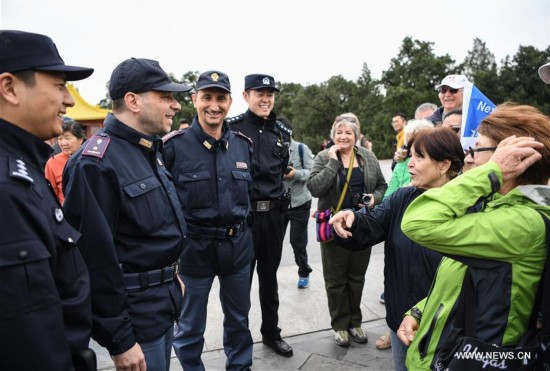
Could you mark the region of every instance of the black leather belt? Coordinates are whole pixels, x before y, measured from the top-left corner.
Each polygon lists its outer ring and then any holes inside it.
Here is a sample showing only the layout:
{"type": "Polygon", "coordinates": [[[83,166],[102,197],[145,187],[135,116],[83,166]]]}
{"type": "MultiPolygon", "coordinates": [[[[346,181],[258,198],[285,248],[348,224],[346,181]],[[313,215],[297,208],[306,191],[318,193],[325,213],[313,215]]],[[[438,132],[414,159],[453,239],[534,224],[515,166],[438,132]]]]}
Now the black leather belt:
{"type": "Polygon", "coordinates": [[[124,273],[124,281],[128,291],[141,291],[151,287],[173,281],[179,272],[179,262],[176,262],[171,265],[163,268],[144,272],[134,273],[124,273]]]}
{"type": "Polygon", "coordinates": [[[244,229],[245,222],[244,220],[239,223],[235,225],[231,226],[223,227],[209,227],[194,225],[187,222],[187,227],[188,233],[191,237],[200,238],[204,238],[225,239],[234,237],[238,236],[240,232],[244,229]]]}
{"type": "Polygon", "coordinates": [[[266,212],[282,206],[283,201],[279,199],[275,200],[259,201],[253,201],[252,204],[252,209],[257,212],[266,212]]]}

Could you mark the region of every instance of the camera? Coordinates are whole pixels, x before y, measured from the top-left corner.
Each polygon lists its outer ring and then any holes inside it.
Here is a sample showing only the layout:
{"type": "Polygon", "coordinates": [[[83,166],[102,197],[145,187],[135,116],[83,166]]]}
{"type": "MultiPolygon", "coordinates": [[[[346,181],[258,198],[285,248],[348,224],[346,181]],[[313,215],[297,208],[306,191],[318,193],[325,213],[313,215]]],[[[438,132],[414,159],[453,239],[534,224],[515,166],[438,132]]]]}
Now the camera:
{"type": "Polygon", "coordinates": [[[289,174],[293,167],[293,163],[289,163],[287,167],[284,171],[285,176],[287,174],[289,174]]]}
{"type": "Polygon", "coordinates": [[[367,193],[363,193],[362,198],[361,197],[362,202],[364,205],[368,205],[370,202],[372,197],[368,194],[367,193]]]}
{"type": "Polygon", "coordinates": [[[357,193],[354,194],[352,194],[351,199],[352,205],[354,208],[358,208],[360,203],[366,206],[370,203],[371,199],[370,195],[366,193],[361,194],[357,193]]]}

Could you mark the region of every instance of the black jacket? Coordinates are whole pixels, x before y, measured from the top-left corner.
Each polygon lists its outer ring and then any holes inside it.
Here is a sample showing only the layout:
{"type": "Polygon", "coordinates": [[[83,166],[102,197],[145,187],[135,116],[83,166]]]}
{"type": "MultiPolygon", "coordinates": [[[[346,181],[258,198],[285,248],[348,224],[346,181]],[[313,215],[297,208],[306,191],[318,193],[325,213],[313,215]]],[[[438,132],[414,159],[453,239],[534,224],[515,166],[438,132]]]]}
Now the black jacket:
{"type": "Polygon", "coordinates": [[[0,215],[0,283],[3,287],[0,291],[0,368],[4,370],[72,370],[71,353],[88,347],[92,324],[89,275],[77,245],[80,235],[67,221],[60,205],[44,175],[44,167],[50,153],[50,146],[43,141],[18,127],[0,119],[0,204],[2,208],[0,215]]]}
{"type": "Polygon", "coordinates": [[[285,191],[283,180],[283,170],[287,167],[289,160],[289,151],[291,131],[285,127],[282,123],[276,121],[276,115],[272,111],[268,118],[259,117],[249,110],[243,114],[227,120],[231,127],[231,130],[240,132],[252,140],[253,146],[253,181],[251,197],[251,201],[280,199],[283,195],[285,191]]]}
{"type": "Polygon", "coordinates": [[[252,181],[251,170],[252,164],[250,139],[230,131],[228,125],[224,122],[224,133],[218,141],[203,131],[196,117],[191,126],[187,129],[170,133],[164,138],[165,142],[163,155],[167,169],[171,172],[181,203],[189,230],[188,242],[184,248],[181,257],[181,272],[186,275],[205,276],[229,274],[251,263],[253,256],[252,237],[246,219],[251,210],[249,197],[252,181]],[[228,238],[224,238],[223,228],[240,225],[236,234],[228,238]],[[210,234],[215,230],[219,235],[214,239],[210,234]]]}
{"type": "Polygon", "coordinates": [[[70,157],[63,174],[64,204],[69,222],[83,233],[79,245],[89,270],[92,290],[93,322],[92,336],[101,345],[107,348],[112,355],[127,351],[137,342],[147,342],[158,338],[168,330],[179,316],[182,291],[177,280],[138,291],[128,291],[125,279],[130,274],[140,273],[168,267],[177,261],[182,250],[186,228],[182,211],[171,176],[164,166],[159,154],[163,144],[160,138],[147,136],[138,132],[116,119],[112,114],[105,119],[105,127],[74,154],[70,157]]]}
{"type": "Polygon", "coordinates": [[[370,246],[385,241],[384,256],[385,263],[384,270],[384,288],[386,312],[386,321],[391,331],[396,331],[401,323],[404,313],[427,295],[442,256],[438,253],[414,242],[404,235],[401,229],[401,223],[403,215],[409,204],[424,191],[415,187],[404,187],[395,191],[379,205],[364,214],[355,212],[355,220],[351,230],[354,239],[362,244],[370,246]]]}

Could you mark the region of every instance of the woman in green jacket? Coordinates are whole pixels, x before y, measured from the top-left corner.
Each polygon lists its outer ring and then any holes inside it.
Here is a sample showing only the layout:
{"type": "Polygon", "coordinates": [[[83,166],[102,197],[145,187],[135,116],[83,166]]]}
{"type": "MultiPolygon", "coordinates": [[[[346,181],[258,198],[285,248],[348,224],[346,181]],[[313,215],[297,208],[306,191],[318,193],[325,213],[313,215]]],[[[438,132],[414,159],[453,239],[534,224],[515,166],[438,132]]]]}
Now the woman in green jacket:
{"type": "Polygon", "coordinates": [[[548,118],[533,107],[505,104],[499,106],[480,123],[474,149],[469,147],[465,161],[472,169],[440,188],[429,190],[415,200],[406,211],[402,223],[402,231],[413,240],[448,257],[443,258],[428,296],[414,307],[404,318],[397,333],[399,338],[409,346],[406,363],[409,370],[436,369],[441,365],[437,354],[447,340],[451,342],[457,303],[465,273],[469,269],[476,295],[476,338],[489,344],[506,345],[516,344],[527,329],[534,302],[537,286],[541,276],[547,252],[544,222],[538,210],[550,216],[549,197],[534,197],[531,185],[536,185],[539,192],[550,192],[546,185],[550,176],[550,123],[548,118]],[[491,270],[478,266],[493,265],[491,270]],[[472,211],[471,206],[482,205],[472,211]]]}

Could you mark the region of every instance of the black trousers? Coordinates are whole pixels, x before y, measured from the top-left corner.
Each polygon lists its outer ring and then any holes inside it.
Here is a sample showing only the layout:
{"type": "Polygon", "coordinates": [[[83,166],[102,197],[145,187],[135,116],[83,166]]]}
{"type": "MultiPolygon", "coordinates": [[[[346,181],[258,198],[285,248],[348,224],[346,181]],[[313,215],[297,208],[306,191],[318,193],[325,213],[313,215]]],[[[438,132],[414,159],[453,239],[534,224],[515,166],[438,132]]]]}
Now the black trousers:
{"type": "Polygon", "coordinates": [[[284,219],[284,235],[290,222],[290,242],[294,252],[295,261],[298,266],[298,275],[301,277],[308,277],[312,270],[308,263],[307,247],[308,241],[308,232],[307,228],[310,217],[311,200],[295,208],[288,209],[284,219]]]}
{"type": "Polygon", "coordinates": [[[251,265],[251,281],[253,276],[256,264],[259,284],[259,294],[262,317],[261,332],[263,337],[270,340],[280,340],[280,329],[278,326],[278,313],[279,301],[278,292],[277,271],[281,260],[284,231],[284,211],[278,208],[265,212],[255,212],[254,217],[254,224],[252,230],[255,255],[251,265]]]}

